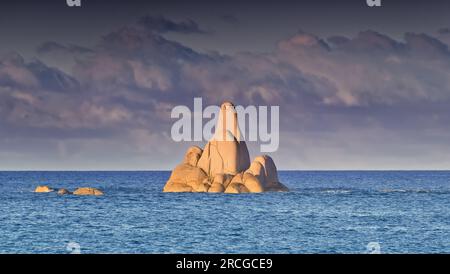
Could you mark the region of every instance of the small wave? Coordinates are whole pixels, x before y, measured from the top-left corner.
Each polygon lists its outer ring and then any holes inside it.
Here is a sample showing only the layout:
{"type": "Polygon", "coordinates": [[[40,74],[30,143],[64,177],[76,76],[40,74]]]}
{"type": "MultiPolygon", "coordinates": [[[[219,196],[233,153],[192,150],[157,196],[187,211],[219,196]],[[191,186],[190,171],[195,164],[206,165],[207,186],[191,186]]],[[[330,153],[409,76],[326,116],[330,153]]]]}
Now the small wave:
{"type": "Polygon", "coordinates": [[[450,193],[448,190],[427,189],[382,189],[378,191],[382,193],[427,193],[442,194],[446,194],[450,193]]]}
{"type": "Polygon", "coordinates": [[[321,191],[322,193],[333,194],[348,194],[352,192],[351,190],[347,189],[325,189],[321,191]]]}
{"type": "Polygon", "coordinates": [[[361,232],[371,230],[376,230],[380,227],[376,226],[347,226],[349,227],[345,227],[344,230],[351,231],[361,232]]]}
{"type": "Polygon", "coordinates": [[[384,189],[380,190],[380,192],[385,193],[403,193],[407,192],[407,190],[401,189],[384,189]]]}
{"type": "MultiPolygon", "coordinates": [[[[362,189],[339,188],[311,188],[306,191],[310,193],[317,193],[333,195],[357,194],[378,194],[376,193],[383,194],[450,194],[450,190],[446,189],[405,189],[401,188],[369,189],[366,190],[362,189]]],[[[303,192],[306,190],[300,191],[303,192]]]]}
{"type": "Polygon", "coordinates": [[[306,194],[328,194],[332,195],[347,194],[353,193],[358,190],[354,189],[348,188],[327,188],[319,187],[317,188],[303,188],[305,189],[299,188],[298,191],[299,192],[306,194]]]}

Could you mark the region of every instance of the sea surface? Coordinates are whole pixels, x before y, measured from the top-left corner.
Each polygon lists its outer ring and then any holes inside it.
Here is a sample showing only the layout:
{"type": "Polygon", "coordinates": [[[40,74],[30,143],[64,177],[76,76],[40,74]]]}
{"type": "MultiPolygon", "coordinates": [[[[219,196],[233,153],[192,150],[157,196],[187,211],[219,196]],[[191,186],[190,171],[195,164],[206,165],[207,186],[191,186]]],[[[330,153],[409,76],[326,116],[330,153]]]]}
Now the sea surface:
{"type": "Polygon", "coordinates": [[[292,190],[287,193],[243,194],[237,195],[215,194],[184,194],[162,193],[162,188],[171,173],[163,171],[143,172],[0,172],[0,253],[253,253],[365,253],[370,252],[393,253],[450,253],[450,172],[423,171],[419,172],[407,171],[326,171],[322,172],[294,171],[283,171],[279,173],[280,180],[292,190]],[[72,190],[83,185],[101,188],[106,194],[101,197],[59,196],[55,193],[32,193],[35,187],[42,184],[72,190]]]}

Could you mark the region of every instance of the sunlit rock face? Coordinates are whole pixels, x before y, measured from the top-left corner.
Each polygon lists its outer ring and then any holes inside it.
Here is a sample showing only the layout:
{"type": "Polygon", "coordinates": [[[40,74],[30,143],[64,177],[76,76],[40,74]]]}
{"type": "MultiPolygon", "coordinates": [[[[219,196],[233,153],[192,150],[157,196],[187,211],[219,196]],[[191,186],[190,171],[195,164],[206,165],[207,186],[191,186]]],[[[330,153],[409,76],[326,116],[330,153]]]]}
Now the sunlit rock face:
{"type": "Polygon", "coordinates": [[[73,193],[74,195],[91,196],[99,196],[103,195],[103,192],[98,189],[89,187],[83,187],[76,189],[73,193]]]}
{"type": "Polygon", "coordinates": [[[217,174],[228,174],[235,175],[240,172],[245,171],[250,165],[249,153],[245,141],[241,140],[241,134],[238,124],[237,113],[233,105],[233,104],[226,102],[222,104],[217,123],[215,133],[212,139],[207,143],[198,163],[198,167],[204,170],[210,178],[217,174]]]}
{"type": "Polygon", "coordinates": [[[53,189],[48,186],[37,186],[34,192],[39,193],[45,193],[52,192],[55,190],[53,189]]]}
{"type": "Polygon", "coordinates": [[[225,193],[258,193],[268,191],[288,191],[288,189],[278,181],[278,176],[276,167],[272,159],[266,155],[257,157],[251,164],[249,154],[245,141],[241,137],[241,133],[239,127],[237,113],[234,106],[231,102],[224,102],[221,106],[214,136],[206,145],[204,149],[194,146],[189,148],[184,157],[183,163],[174,168],[170,177],[163,190],[165,192],[196,192],[225,193]]]}

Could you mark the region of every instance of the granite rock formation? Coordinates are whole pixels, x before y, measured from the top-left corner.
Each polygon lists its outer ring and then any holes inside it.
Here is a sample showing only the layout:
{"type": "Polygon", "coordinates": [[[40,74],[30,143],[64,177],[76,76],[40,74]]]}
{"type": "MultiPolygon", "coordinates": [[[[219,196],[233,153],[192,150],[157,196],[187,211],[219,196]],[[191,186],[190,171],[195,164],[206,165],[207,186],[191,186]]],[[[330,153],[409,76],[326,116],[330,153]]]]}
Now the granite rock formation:
{"type": "Polygon", "coordinates": [[[256,157],[253,162],[250,162],[249,153],[245,142],[241,137],[238,122],[237,113],[232,103],[228,102],[224,102],[221,106],[214,136],[206,145],[203,150],[196,146],[190,147],[185,154],[183,162],[174,169],[163,190],[165,192],[198,192],[221,193],[257,193],[269,191],[289,191],[286,187],[279,182],[276,166],[272,158],[266,155],[256,157]]]}
{"type": "Polygon", "coordinates": [[[37,186],[34,192],[39,193],[47,193],[57,191],[58,196],[59,195],[71,195],[71,194],[75,195],[79,195],[88,196],[88,195],[93,196],[100,196],[104,194],[102,191],[96,188],[88,187],[84,187],[78,188],[73,192],[71,192],[65,188],[57,189],[50,188],[49,186],[37,186]]]}
{"type": "Polygon", "coordinates": [[[103,195],[103,192],[98,189],[89,187],[82,187],[77,189],[72,193],[75,195],[84,195],[99,196],[103,195]]]}

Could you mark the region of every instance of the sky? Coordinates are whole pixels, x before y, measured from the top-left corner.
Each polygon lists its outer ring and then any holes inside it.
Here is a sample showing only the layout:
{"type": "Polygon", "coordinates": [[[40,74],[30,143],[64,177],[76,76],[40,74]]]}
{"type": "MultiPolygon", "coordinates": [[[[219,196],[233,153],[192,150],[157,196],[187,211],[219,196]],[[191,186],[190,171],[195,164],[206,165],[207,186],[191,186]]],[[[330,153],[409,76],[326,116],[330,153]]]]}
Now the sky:
{"type": "MultiPolygon", "coordinates": [[[[384,0],[381,7],[369,9],[364,0],[320,1],[196,1],[82,0],[82,7],[69,8],[63,0],[35,1],[2,1],[0,10],[0,170],[169,170],[180,162],[186,149],[191,145],[204,146],[204,142],[174,142],[170,136],[171,125],[176,121],[170,117],[171,108],[178,105],[192,106],[194,97],[201,97],[206,104],[219,105],[227,99],[238,105],[280,105],[280,145],[278,151],[270,153],[279,169],[322,170],[379,170],[450,169],[450,157],[450,0],[384,0]]],[[[261,154],[258,142],[248,142],[251,158],[261,154]]]]}

